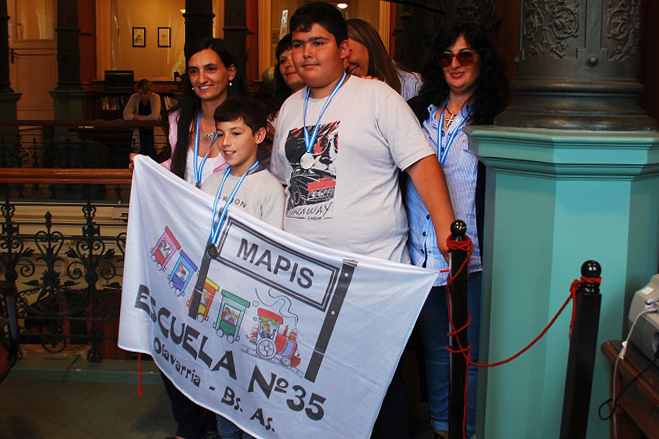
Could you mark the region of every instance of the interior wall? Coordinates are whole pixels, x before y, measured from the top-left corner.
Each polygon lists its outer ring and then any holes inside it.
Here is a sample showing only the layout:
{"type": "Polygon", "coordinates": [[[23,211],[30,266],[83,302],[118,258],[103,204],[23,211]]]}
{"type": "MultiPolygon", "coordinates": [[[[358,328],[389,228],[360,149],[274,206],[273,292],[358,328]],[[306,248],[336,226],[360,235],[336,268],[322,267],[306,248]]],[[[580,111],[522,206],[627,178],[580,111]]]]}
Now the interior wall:
{"type": "Polygon", "coordinates": [[[379,21],[380,4],[380,0],[362,0],[357,2],[347,3],[350,5],[343,11],[345,19],[356,18],[360,18],[370,23],[377,29],[379,21]]]}
{"type": "Polygon", "coordinates": [[[18,0],[16,4],[14,20],[15,26],[15,35],[17,40],[49,40],[55,38],[55,29],[53,25],[52,17],[56,15],[56,5],[55,1],[49,0],[18,0]]]}
{"type": "Polygon", "coordinates": [[[185,0],[142,0],[138,2],[131,0],[113,0],[113,13],[111,17],[113,29],[113,59],[112,68],[119,70],[134,70],[135,79],[146,78],[153,80],[173,80],[173,73],[177,71],[183,74],[185,67],[185,61],[183,53],[185,34],[184,20],[181,10],[185,8],[185,0]],[[170,48],[158,46],[158,27],[171,27],[170,48]],[[145,27],[145,47],[133,47],[132,30],[136,27],[145,27]]]}

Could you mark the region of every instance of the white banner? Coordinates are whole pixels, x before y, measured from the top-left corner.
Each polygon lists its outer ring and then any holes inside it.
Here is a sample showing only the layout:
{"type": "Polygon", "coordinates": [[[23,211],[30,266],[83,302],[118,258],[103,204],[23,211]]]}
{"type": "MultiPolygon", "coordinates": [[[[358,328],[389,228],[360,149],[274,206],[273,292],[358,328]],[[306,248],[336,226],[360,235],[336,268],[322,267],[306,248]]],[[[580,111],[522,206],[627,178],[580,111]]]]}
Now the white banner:
{"type": "Polygon", "coordinates": [[[212,198],[141,155],[136,160],[131,194],[119,336],[120,348],[148,354],[181,391],[197,403],[228,418],[251,435],[264,438],[368,439],[388,385],[418,315],[437,274],[418,268],[329,249],[295,237],[255,219],[231,207],[219,236],[217,250],[208,247],[212,213],[212,198]]]}

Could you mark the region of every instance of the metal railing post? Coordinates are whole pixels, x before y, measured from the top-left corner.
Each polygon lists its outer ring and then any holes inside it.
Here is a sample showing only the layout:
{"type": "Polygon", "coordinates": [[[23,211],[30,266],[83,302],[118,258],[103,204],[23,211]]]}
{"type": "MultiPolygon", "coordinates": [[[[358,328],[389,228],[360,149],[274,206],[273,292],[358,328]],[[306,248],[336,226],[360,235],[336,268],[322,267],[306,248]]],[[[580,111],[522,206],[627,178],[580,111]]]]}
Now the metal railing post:
{"type": "MultiPolygon", "coordinates": [[[[468,345],[468,333],[466,329],[451,337],[450,375],[449,396],[449,439],[463,439],[463,428],[466,414],[464,410],[466,401],[465,396],[465,388],[467,381],[467,372],[468,366],[467,361],[460,349],[468,345]]],[[[469,317],[468,304],[468,261],[462,271],[459,270],[468,257],[468,252],[461,250],[452,250],[450,254],[450,276],[452,280],[450,284],[450,312],[454,330],[458,330],[468,324],[469,317]]],[[[451,226],[451,241],[466,241],[466,224],[460,220],[455,220],[451,226]]]]}
{"type": "MultiPolygon", "coordinates": [[[[597,345],[597,340],[601,300],[598,283],[585,283],[580,284],[573,299],[576,303],[575,319],[570,342],[566,376],[566,385],[565,389],[560,434],[560,439],[582,439],[586,437],[590,399],[592,387],[594,364],[597,345]]],[[[601,273],[601,266],[595,261],[591,260],[583,263],[581,267],[581,275],[585,278],[599,278],[601,273]]]]}

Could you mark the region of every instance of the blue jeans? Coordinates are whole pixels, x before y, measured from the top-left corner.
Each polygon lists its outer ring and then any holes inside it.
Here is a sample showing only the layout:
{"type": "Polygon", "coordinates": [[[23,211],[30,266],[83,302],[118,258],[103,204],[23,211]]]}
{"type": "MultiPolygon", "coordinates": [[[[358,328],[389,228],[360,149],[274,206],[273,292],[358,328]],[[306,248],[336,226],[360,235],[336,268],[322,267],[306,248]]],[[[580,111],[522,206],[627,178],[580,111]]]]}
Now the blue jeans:
{"type": "Polygon", "coordinates": [[[217,422],[218,432],[222,439],[254,439],[250,434],[245,433],[238,427],[229,420],[225,418],[218,414],[217,417],[217,422]]]}
{"type": "MultiPolygon", "coordinates": [[[[448,414],[450,370],[450,355],[447,349],[449,342],[447,334],[450,328],[445,287],[433,287],[421,311],[417,324],[418,329],[423,341],[429,404],[431,413],[431,423],[435,431],[448,431],[448,414]]],[[[469,274],[468,295],[468,304],[471,320],[468,330],[468,339],[471,346],[470,357],[471,361],[477,361],[479,352],[480,314],[482,278],[482,271],[469,274]]],[[[478,367],[470,365],[467,389],[467,437],[471,437],[475,433],[477,386],[478,367]]]]}

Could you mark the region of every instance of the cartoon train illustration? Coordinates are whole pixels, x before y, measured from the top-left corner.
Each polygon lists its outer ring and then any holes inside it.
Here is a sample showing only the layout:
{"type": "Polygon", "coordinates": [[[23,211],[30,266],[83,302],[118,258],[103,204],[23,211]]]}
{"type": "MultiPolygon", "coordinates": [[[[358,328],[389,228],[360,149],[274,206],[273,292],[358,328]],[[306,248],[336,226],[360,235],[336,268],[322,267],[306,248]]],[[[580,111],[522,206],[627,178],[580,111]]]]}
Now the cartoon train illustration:
{"type": "Polygon", "coordinates": [[[220,306],[220,310],[216,321],[213,326],[220,337],[226,336],[229,343],[240,340],[240,336],[239,332],[245,312],[250,306],[250,302],[239,297],[226,290],[221,290],[222,300],[220,306]]]}
{"type": "Polygon", "coordinates": [[[161,235],[154,248],[150,249],[151,255],[151,259],[156,262],[158,270],[165,271],[168,262],[181,247],[170,229],[166,225],[165,232],[161,235]]]}
{"type": "Polygon", "coordinates": [[[170,287],[174,288],[176,296],[181,296],[185,295],[185,290],[192,276],[197,269],[197,267],[182,249],[173,269],[168,278],[170,287]]]}
{"type": "Polygon", "coordinates": [[[209,278],[207,278],[204,285],[203,291],[194,290],[190,298],[186,303],[189,308],[188,316],[202,322],[208,319],[208,314],[213,300],[216,293],[219,288],[219,286],[209,278]]]}
{"type": "Polygon", "coordinates": [[[283,323],[283,318],[279,315],[266,309],[260,308],[257,310],[258,320],[258,327],[253,330],[251,341],[256,344],[256,352],[258,356],[266,359],[278,361],[286,367],[297,367],[300,363],[301,359],[297,351],[297,332],[294,328],[289,334],[289,328],[287,325],[281,334],[279,330],[283,323]]]}

